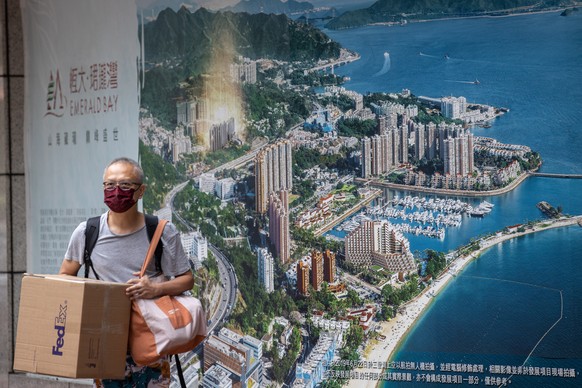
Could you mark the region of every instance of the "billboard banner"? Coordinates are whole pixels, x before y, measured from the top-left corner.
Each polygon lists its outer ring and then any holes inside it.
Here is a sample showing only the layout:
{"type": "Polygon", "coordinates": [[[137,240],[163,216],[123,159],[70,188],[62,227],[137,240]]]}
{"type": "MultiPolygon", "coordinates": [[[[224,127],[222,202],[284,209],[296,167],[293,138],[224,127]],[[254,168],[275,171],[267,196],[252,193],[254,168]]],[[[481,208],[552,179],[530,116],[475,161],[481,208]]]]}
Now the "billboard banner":
{"type": "Polygon", "coordinates": [[[137,13],[135,3],[130,1],[21,0],[25,53],[25,152],[27,209],[27,271],[35,273],[53,273],[58,271],[72,231],[80,222],[105,210],[101,185],[103,170],[108,161],[120,155],[138,159],[138,86],[137,63],[139,52],[137,13]]]}

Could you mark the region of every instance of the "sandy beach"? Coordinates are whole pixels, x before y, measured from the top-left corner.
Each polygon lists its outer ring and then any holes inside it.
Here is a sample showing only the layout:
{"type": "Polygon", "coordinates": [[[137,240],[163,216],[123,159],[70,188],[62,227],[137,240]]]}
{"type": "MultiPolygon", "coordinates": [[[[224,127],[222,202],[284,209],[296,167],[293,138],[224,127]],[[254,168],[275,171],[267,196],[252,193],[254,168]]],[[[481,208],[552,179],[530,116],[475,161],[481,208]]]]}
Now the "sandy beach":
{"type": "MultiPolygon", "coordinates": [[[[564,217],[552,220],[546,220],[537,224],[533,227],[522,232],[514,232],[506,234],[500,233],[482,240],[479,249],[466,256],[460,257],[451,262],[449,269],[440,276],[417,297],[401,306],[401,312],[390,321],[381,323],[382,330],[381,335],[387,336],[385,340],[369,345],[365,350],[363,359],[369,362],[366,368],[357,368],[353,371],[362,374],[379,374],[383,372],[380,363],[387,362],[392,356],[407,333],[429,305],[435,296],[445,288],[446,284],[470,262],[481,255],[484,251],[493,246],[513,238],[540,231],[582,223],[582,215],[568,218],[564,217]]],[[[379,380],[372,378],[368,379],[361,378],[349,380],[348,387],[353,388],[375,388],[379,380]]]]}

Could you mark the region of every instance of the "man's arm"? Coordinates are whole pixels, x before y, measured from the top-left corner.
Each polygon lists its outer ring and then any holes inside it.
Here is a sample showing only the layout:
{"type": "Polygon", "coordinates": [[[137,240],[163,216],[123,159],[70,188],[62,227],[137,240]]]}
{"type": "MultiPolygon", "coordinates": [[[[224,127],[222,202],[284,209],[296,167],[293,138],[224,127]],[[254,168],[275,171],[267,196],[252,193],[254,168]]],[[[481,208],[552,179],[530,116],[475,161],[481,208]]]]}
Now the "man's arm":
{"type": "Polygon", "coordinates": [[[64,259],[62,263],[61,267],[59,271],[59,274],[64,274],[69,275],[76,276],[81,266],[79,262],[72,260],[64,259]]]}
{"type": "Polygon", "coordinates": [[[126,289],[126,294],[132,299],[142,298],[147,299],[153,298],[165,295],[178,295],[186,291],[191,290],[194,284],[194,279],[191,271],[190,270],[170,280],[162,282],[151,282],[147,275],[139,279],[130,279],[127,283],[132,285],[126,289]]]}

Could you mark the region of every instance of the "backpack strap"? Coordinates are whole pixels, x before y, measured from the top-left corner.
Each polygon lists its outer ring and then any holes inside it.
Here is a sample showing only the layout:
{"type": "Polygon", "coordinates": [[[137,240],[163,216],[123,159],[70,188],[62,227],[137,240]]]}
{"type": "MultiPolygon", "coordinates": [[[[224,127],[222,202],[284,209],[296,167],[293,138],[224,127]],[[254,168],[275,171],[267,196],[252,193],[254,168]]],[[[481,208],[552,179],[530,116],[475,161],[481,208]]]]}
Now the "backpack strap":
{"type": "MultiPolygon", "coordinates": [[[[145,218],[145,222],[148,236],[148,240],[151,241],[158,225],[159,221],[157,216],[150,215],[144,214],[145,218]]],[[[162,273],[162,267],[161,262],[163,250],[163,243],[160,238],[154,254],[155,256],[155,268],[157,272],[162,273]]]]}
{"type": "Polygon", "coordinates": [[[187,386],[184,378],[180,360],[178,354],[174,354],[175,362],[176,367],[180,383],[181,388],[187,388],[187,386]]]}
{"type": "Polygon", "coordinates": [[[95,278],[99,280],[99,277],[94,269],[93,264],[91,258],[91,254],[94,247],[97,241],[99,233],[100,223],[100,216],[96,216],[88,219],[86,223],[85,236],[84,262],[85,270],[85,278],[89,278],[89,269],[92,268],[95,278]]]}

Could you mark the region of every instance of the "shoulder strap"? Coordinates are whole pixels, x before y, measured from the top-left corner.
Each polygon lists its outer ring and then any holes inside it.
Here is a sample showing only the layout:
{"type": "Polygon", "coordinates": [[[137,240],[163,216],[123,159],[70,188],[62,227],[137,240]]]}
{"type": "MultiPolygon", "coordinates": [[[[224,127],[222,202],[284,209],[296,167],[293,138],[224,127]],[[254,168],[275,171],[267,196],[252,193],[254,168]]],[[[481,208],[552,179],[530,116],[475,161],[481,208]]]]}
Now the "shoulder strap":
{"type": "Polygon", "coordinates": [[[180,383],[181,388],[187,388],[187,386],[184,378],[180,360],[178,354],[174,354],[175,362],[176,367],[180,383]]]}
{"type": "MultiPolygon", "coordinates": [[[[159,222],[158,217],[152,215],[144,214],[146,227],[149,241],[151,242],[159,222]]],[[[163,243],[160,238],[160,240],[157,245],[155,252],[155,268],[157,272],[162,272],[162,267],[161,262],[163,250],[163,243]]]]}
{"type": "Polygon", "coordinates": [[[100,216],[96,216],[88,219],[86,223],[85,236],[84,264],[85,268],[85,278],[89,278],[89,269],[92,269],[96,279],[100,279],[94,268],[91,258],[91,254],[94,247],[97,241],[99,233],[100,223],[100,216]]]}

